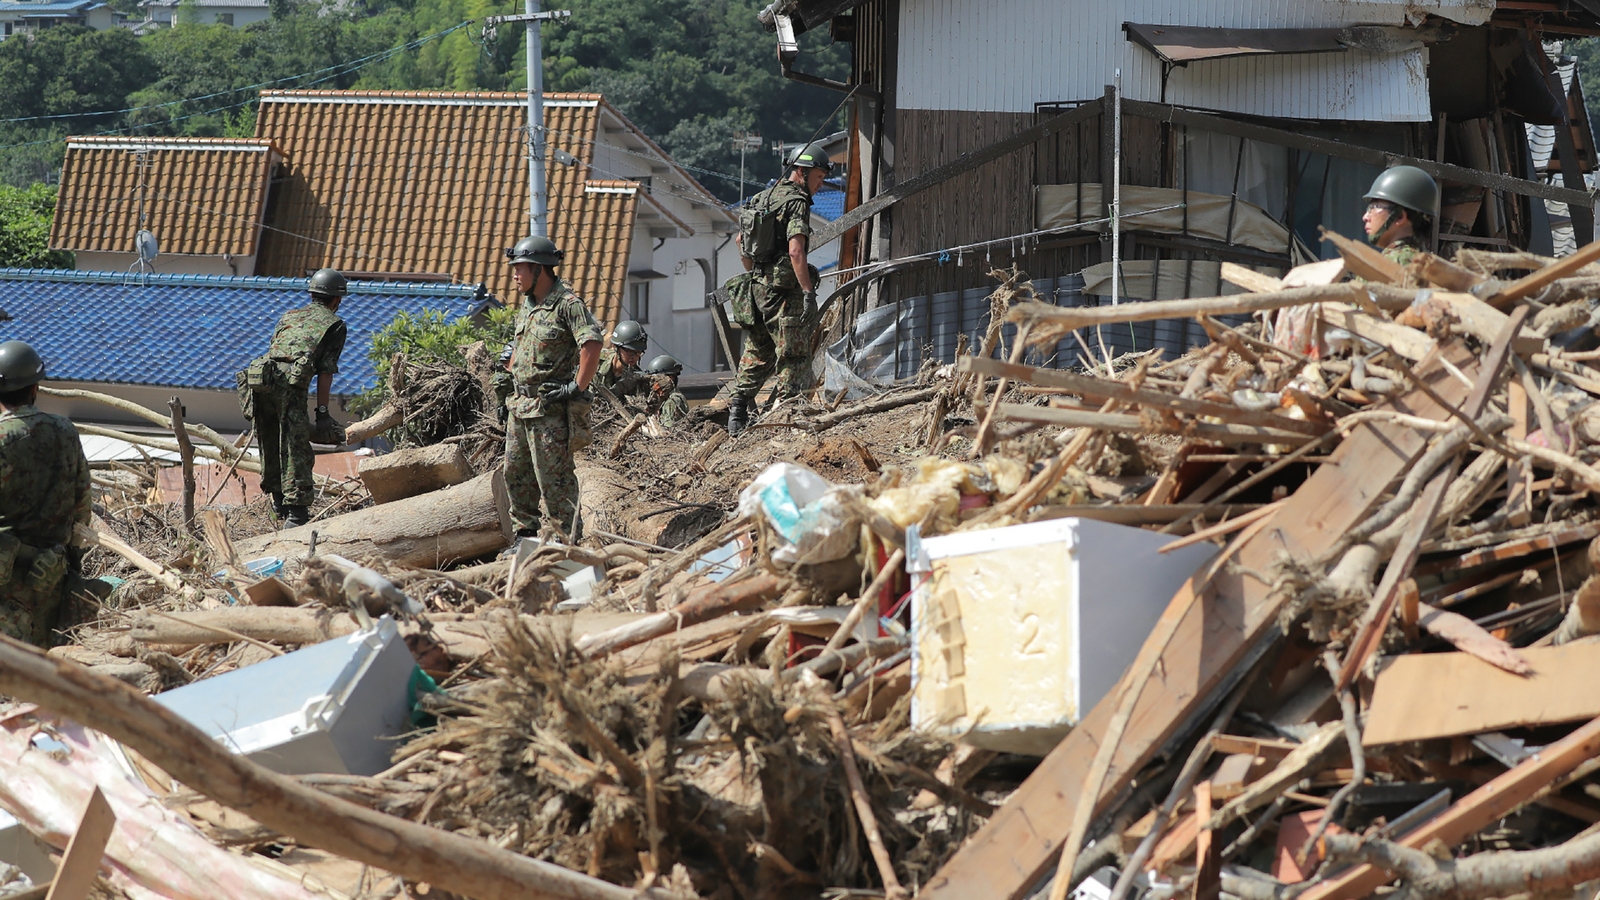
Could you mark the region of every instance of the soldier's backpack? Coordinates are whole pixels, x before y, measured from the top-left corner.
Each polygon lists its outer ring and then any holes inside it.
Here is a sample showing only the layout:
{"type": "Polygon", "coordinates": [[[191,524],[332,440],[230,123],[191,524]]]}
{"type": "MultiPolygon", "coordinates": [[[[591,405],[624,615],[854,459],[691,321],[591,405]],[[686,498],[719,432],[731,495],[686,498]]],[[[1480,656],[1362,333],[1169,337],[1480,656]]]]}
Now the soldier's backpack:
{"type": "Polygon", "coordinates": [[[767,265],[777,260],[786,249],[778,231],[778,216],[772,205],[775,186],[759,194],[741,209],[739,215],[741,234],[740,241],[742,254],[758,264],[767,265]]]}
{"type": "Polygon", "coordinates": [[[754,302],[754,274],[745,271],[729,279],[723,286],[713,293],[713,302],[728,304],[731,310],[731,317],[734,323],[744,328],[754,327],[759,324],[754,302]]]}

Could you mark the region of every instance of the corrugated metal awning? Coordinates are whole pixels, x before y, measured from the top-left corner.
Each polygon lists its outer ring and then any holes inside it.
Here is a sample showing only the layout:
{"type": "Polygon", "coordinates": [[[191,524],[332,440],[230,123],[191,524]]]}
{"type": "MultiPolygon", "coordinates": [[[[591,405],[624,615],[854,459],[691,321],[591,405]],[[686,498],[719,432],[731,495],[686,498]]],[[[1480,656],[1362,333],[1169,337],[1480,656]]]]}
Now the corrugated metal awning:
{"type": "Polygon", "coordinates": [[[1400,53],[1420,48],[1426,42],[1447,38],[1450,34],[1446,28],[1416,29],[1382,26],[1365,26],[1314,28],[1271,28],[1255,29],[1146,24],[1124,22],[1122,26],[1128,40],[1143,47],[1169,65],[1184,66],[1193,61],[1262,55],[1346,52],[1353,49],[1374,53],[1400,53]]]}

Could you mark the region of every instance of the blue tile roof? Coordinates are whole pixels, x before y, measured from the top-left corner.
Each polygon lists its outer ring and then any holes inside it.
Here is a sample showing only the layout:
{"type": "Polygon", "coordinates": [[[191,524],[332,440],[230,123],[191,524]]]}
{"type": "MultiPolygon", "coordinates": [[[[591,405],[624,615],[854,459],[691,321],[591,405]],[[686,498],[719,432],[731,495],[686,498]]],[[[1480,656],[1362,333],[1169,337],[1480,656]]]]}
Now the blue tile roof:
{"type": "MultiPolygon", "coordinates": [[[[813,198],[812,213],[830,222],[840,217],[844,213],[845,196],[841,178],[831,178],[824,181],[823,185],[813,198]]],[[[740,203],[733,205],[732,209],[738,209],[754,197],[753,193],[740,203]]],[[[766,187],[770,187],[776,181],[769,181],[766,187]]]]}
{"type": "MultiPolygon", "coordinates": [[[[51,380],[89,381],[197,388],[233,389],[235,372],[264,351],[276,321],[284,311],[307,303],[306,280],[293,278],[158,275],[138,276],[125,273],[0,268],[0,307],[14,319],[0,325],[0,340],[21,339],[30,342],[46,361],[51,380]]],[[[355,281],[339,312],[347,323],[348,339],[333,386],[337,394],[355,394],[376,384],[376,373],[366,354],[373,335],[398,314],[437,310],[452,319],[478,308],[477,288],[467,285],[355,281]]]]}

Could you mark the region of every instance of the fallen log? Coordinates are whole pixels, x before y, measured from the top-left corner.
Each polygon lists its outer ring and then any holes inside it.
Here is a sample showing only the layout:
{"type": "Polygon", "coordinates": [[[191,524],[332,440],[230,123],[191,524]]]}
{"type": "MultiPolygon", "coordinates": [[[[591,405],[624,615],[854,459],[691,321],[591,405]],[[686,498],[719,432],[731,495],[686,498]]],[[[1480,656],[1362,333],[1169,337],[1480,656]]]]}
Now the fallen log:
{"type": "Polygon", "coordinates": [[[931,399],[942,389],[935,387],[893,394],[865,401],[831,412],[819,416],[812,420],[810,427],[813,432],[819,432],[847,420],[861,416],[887,411],[931,399]]]}
{"type": "Polygon", "coordinates": [[[753,608],[779,595],[785,586],[786,580],[772,573],[761,573],[745,578],[708,585],[694,590],[684,602],[666,611],[651,614],[608,631],[582,636],[574,641],[574,648],[587,659],[604,656],[681,628],[734,612],[753,608]]]}
{"type": "Polygon", "coordinates": [[[1131,303],[1100,307],[1059,307],[1039,302],[1025,302],[1015,305],[1007,317],[1007,321],[1031,325],[1030,334],[1035,342],[1045,342],[1057,339],[1060,334],[1085,327],[1141,321],[1248,313],[1329,301],[1358,304],[1367,299],[1366,288],[1358,284],[1339,284],[1217,297],[1131,303]]]}
{"type": "Polygon", "coordinates": [[[716,507],[698,504],[674,504],[642,499],[647,496],[632,482],[618,472],[597,466],[580,465],[576,470],[580,486],[579,499],[585,522],[590,526],[647,544],[674,549],[686,546],[722,523],[723,513],[716,507]]]}
{"type": "Polygon", "coordinates": [[[386,404],[371,416],[347,426],[345,430],[346,445],[355,445],[378,435],[402,423],[404,413],[394,404],[386,404]]]}
{"type": "Polygon", "coordinates": [[[526,900],[533,897],[569,900],[625,900],[642,896],[666,899],[660,891],[625,888],[499,848],[495,845],[379,813],[331,796],[233,754],[178,715],[114,679],[94,675],[73,663],[47,658],[41,651],[0,635],[0,692],[36,703],[43,709],[68,717],[130,747],[184,785],[302,843],[419,881],[448,886],[450,891],[479,900],[526,900]]]}
{"type": "Polygon", "coordinates": [[[318,643],[353,633],[358,627],[346,611],[319,607],[271,607],[237,606],[221,609],[165,613],[140,610],[132,614],[130,636],[141,643],[187,648],[208,644],[229,642],[240,636],[263,642],[301,645],[318,643]]]}
{"type": "Polygon", "coordinates": [[[514,536],[502,470],[497,468],[467,482],[452,487],[241,541],[235,547],[241,559],[269,556],[287,558],[307,556],[315,534],[317,549],[356,560],[379,558],[416,567],[435,568],[450,562],[477,557],[506,547],[514,536]]]}
{"type": "Polygon", "coordinates": [[[468,481],[474,475],[463,451],[458,444],[437,444],[427,447],[409,448],[361,460],[358,471],[375,504],[382,504],[438,490],[468,481]]]}
{"type": "MultiPolygon", "coordinates": [[[[94,401],[134,415],[169,431],[174,429],[172,419],[139,404],[109,395],[87,390],[57,388],[41,384],[38,391],[41,395],[72,399],[84,399],[94,401]]],[[[190,434],[211,444],[224,454],[227,461],[243,456],[241,449],[205,424],[183,422],[179,425],[190,434]]]]}

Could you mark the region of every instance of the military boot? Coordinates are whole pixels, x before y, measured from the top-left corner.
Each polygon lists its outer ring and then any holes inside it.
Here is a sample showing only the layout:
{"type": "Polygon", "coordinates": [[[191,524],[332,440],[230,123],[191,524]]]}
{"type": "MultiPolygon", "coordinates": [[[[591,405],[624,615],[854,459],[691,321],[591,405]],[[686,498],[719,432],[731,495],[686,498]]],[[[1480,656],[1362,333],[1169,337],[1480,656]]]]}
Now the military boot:
{"type": "Polygon", "coordinates": [[[730,437],[737,436],[748,427],[749,419],[749,410],[750,400],[740,395],[733,395],[730,400],[728,409],[729,413],[727,431],[730,437]]]}
{"type": "Polygon", "coordinates": [[[309,510],[306,505],[291,505],[285,505],[284,523],[288,527],[295,527],[308,524],[310,520],[309,510]]]}
{"type": "Polygon", "coordinates": [[[286,514],[286,508],[283,502],[282,493],[274,491],[269,494],[272,504],[274,517],[280,520],[284,518],[286,514]]]}

